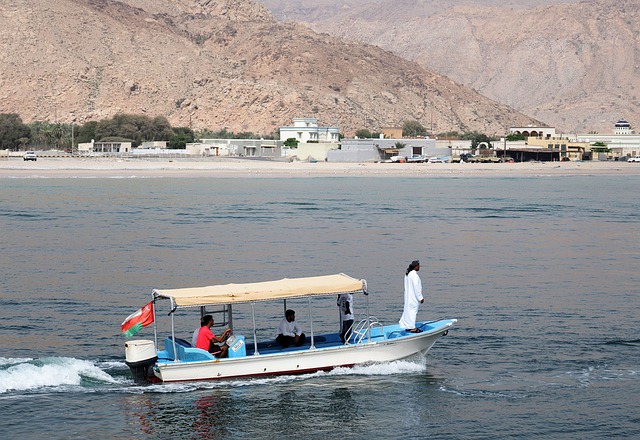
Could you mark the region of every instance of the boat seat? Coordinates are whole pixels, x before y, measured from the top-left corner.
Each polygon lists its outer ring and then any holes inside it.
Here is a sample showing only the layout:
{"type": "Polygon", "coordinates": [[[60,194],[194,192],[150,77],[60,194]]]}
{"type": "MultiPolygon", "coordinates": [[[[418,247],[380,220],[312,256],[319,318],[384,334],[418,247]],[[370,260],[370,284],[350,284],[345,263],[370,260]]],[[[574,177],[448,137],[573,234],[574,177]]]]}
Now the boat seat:
{"type": "MultiPolygon", "coordinates": [[[[184,347],[192,347],[191,343],[183,339],[179,338],[175,338],[175,343],[184,347]]],[[[170,341],[174,339],[172,338],[174,337],[170,336],[166,339],[169,339],[170,341]]]]}
{"type": "Polygon", "coordinates": [[[181,345],[175,345],[178,353],[178,360],[187,362],[194,361],[199,361],[212,360],[216,359],[212,354],[207,351],[197,348],[189,347],[185,347],[181,345]]]}
{"type": "MultiPolygon", "coordinates": [[[[192,361],[203,361],[216,359],[212,354],[202,349],[191,347],[191,345],[186,341],[176,338],[176,343],[177,359],[187,362],[192,361]]],[[[169,359],[177,360],[173,350],[173,341],[171,337],[166,337],[164,343],[165,351],[169,359]]]]}
{"type": "MultiPolygon", "coordinates": [[[[257,343],[258,350],[262,350],[272,348],[277,348],[281,350],[282,346],[274,340],[268,340],[270,341],[265,341],[257,343]]],[[[327,338],[324,336],[314,336],[314,343],[319,343],[326,342],[327,338]]],[[[311,338],[307,335],[305,343],[301,347],[309,346],[311,342],[311,338]]],[[[299,348],[291,344],[290,348],[299,348]]]]}

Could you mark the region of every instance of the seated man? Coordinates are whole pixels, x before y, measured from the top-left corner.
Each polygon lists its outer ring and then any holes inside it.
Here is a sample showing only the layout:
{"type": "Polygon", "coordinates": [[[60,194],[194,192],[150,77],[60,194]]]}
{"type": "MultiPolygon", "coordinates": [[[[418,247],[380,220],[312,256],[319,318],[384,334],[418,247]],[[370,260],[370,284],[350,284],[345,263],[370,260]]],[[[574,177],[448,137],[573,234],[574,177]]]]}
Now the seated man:
{"type": "Polygon", "coordinates": [[[197,341],[200,329],[204,324],[204,317],[201,318],[200,326],[194,330],[193,334],[192,335],[192,339],[191,343],[192,347],[196,347],[197,343],[197,341]]]}
{"type": "Polygon", "coordinates": [[[278,327],[276,340],[283,348],[287,348],[292,344],[298,347],[305,343],[306,337],[301,328],[295,320],[295,312],[290,309],[285,311],[285,316],[280,323],[278,327]]]}
{"type": "Polygon", "coordinates": [[[224,343],[230,335],[230,329],[225,330],[221,336],[217,337],[212,333],[211,328],[215,321],[211,315],[205,315],[202,319],[202,326],[200,329],[196,343],[196,347],[207,351],[218,358],[223,358],[228,356],[228,348],[224,343]]]}

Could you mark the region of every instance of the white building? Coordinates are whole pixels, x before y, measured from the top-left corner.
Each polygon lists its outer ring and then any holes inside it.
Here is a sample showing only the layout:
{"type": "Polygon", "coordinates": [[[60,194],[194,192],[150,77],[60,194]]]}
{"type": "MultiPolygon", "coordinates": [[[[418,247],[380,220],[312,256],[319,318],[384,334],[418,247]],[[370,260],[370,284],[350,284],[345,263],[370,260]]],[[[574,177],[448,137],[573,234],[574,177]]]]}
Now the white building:
{"type": "Polygon", "coordinates": [[[293,126],[284,127],[280,127],[280,140],[285,141],[291,138],[295,138],[299,143],[316,142],[323,143],[327,142],[332,143],[339,143],[339,128],[335,127],[319,127],[316,118],[293,118],[293,126]]]}
{"type": "Polygon", "coordinates": [[[91,142],[78,144],[78,151],[81,153],[92,153],[113,154],[130,153],[132,150],[132,142],[95,142],[92,138],[91,142]]]}
{"type": "Polygon", "coordinates": [[[277,158],[282,156],[282,141],[259,139],[201,139],[198,143],[186,143],[186,151],[190,154],[208,156],[227,156],[250,157],[260,157],[277,158]]]}
{"type": "Polygon", "coordinates": [[[525,139],[529,137],[544,138],[552,138],[556,136],[556,131],[554,127],[534,126],[530,125],[525,127],[510,127],[509,132],[511,134],[519,134],[523,135],[525,139]]]}
{"type": "Polygon", "coordinates": [[[620,119],[620,120],[616,122],[614,129],[614,134],[619,135],[627,135],[632,134],[630,123],[623,119],[620,119]]]}
{"type": "Polygon", "coordinates": [[[451,156],[451,149],[446,147],[442,148],[437,148],[435,139],[373,139],[342,139],[339,149],[328,151],[327,158],[328,162],[372,162],[389,159],[390,157],[397,156],[409,158],[416,156],[427,157],[438,157],[451,156]]]}
{"type": "Polygon", "coordinates": [[[145,142],[142,142],[141,146],[138,148],[145,149],[166,149],[167,147],[167,141],[149,141],[145,142]]]}
{"type": "Polygon", "coordinates": [[[640,155],[640,135],[633,132],[629,123],[626,120],[622,119],[616,122],[612,134],[575,134],[575,140],[581,142],[586,142],[592,144],[597,142],[605,144],[614,153],[614,157],[625,156],[631,156],[640,155]]]}

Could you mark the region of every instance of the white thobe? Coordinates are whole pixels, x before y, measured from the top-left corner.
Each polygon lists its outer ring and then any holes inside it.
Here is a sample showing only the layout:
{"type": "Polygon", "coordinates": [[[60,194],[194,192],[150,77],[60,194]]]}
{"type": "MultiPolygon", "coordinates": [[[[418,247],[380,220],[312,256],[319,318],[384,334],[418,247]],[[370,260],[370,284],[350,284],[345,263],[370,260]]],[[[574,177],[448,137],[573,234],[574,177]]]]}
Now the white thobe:
{"type": "Polygon", "coordinates": [[[278,326],[277,335],[281,334],[287,336],[293,337],[298,336],[302,334],[302,330],[296,321],[290,322],[284,317],[278,326]]]}
{"type": "Polygon", "coordinates": [[[415,322],[420,303],[423,299],[421,281],[416,271],[412,270],[404,279],[404,310],[399,322],[401,328],[406,329],[411,329],[415,328],[415,322]]]}

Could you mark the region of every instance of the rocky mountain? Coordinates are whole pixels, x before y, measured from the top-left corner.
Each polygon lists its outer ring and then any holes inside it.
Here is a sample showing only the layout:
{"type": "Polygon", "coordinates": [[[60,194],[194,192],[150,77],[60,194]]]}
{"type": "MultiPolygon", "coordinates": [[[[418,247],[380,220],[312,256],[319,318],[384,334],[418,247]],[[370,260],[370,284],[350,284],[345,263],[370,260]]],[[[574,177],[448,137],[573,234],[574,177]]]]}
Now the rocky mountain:
{"type": "Polygon", "coordinates": [[[382,126],[400,124],[406,120],[417,120],[435,133],[453,130],[477,130],[489,134],[502,134],[508,126],[539,123],[446,77],[372,45],[342,41],[326,34],[319,34],[299,24],[277,22],[263,5],[251,0],[4,0],[0,17],[0,113],[16,112],[26,121],[83,122],[128,113],[166,116],[174,126],[190,126],[195,129],[222,129],[268,134],[297,117],[317,117],[321,125],[339,126],[346,135],[360,128],[378,129],[382,126]]]}
{"type": "Polygon", "coordinates": [[[640,9],[636,0],[381,0],[372,4],[355,0],[263,0],[279,20],[295,20],[306,23],[313,29],[346,39],[376,45],[446,76],[483,94],[567,132],[588,131],[610,132],[615,121],[622,117],[630,121],[636,129],[640,129],[640,9]]]}

